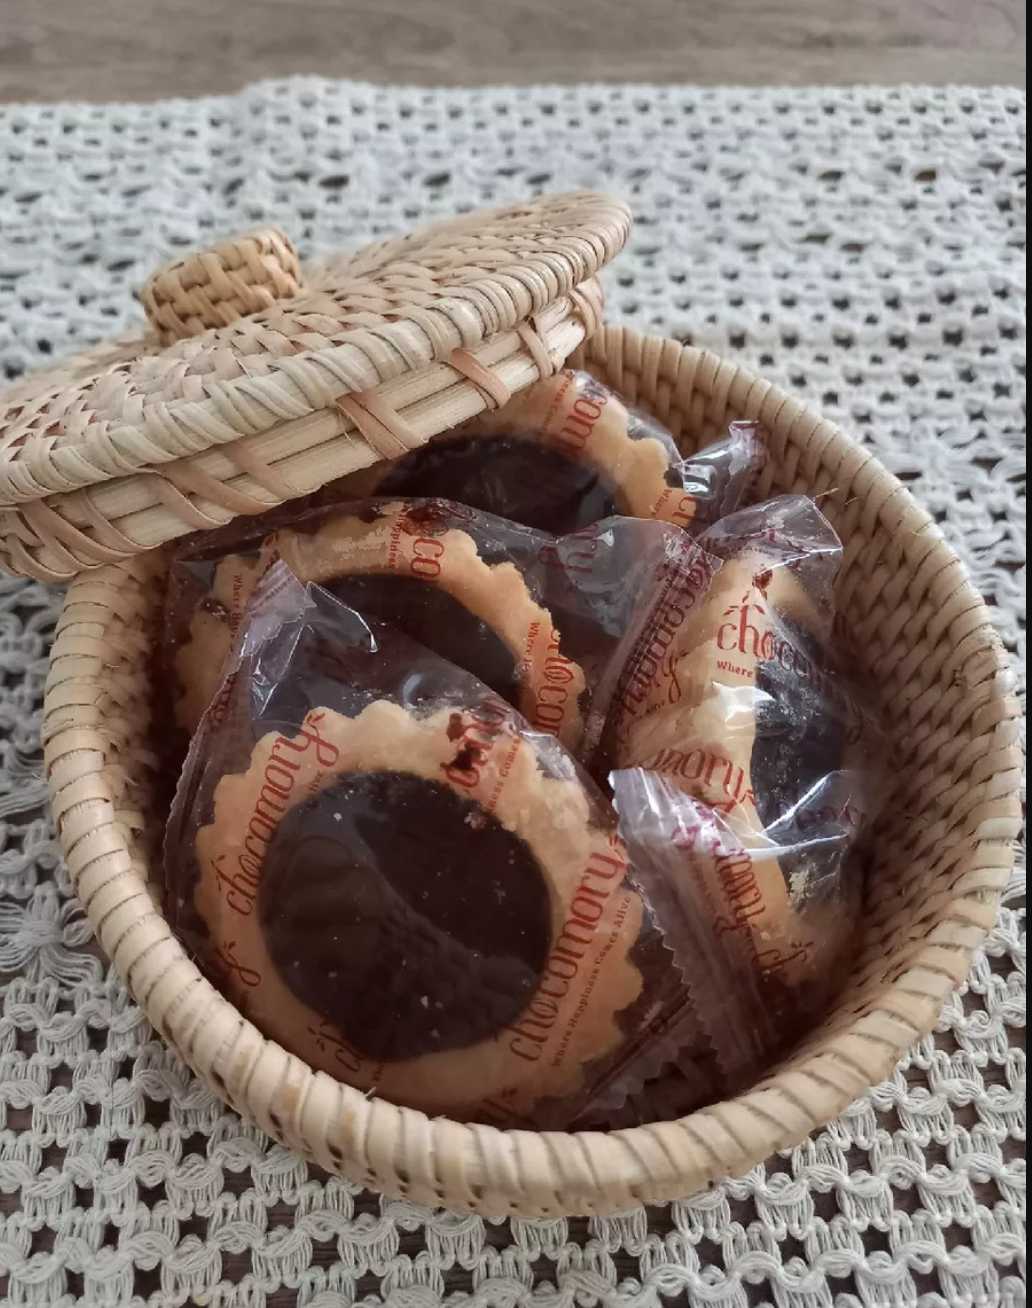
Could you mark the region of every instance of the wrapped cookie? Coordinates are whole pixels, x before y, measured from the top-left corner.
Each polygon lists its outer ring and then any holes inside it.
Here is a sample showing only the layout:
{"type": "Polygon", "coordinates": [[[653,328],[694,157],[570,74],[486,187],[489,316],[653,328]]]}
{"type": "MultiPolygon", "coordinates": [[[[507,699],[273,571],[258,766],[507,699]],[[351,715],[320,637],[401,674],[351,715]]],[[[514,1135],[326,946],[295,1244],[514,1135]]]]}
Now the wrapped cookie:
{"type": "MultiPolygon", "coordinates": [[[[667,1092],[681,1095],[681,1113],[738,1091],[821,1014],[848,974],[856,944],[861,905],[862,869],[856,842],[877,798],[876,788],[843,772],[826,778],[819,791],[762,832],[698,800],[663,772],[631,769],[612,774],[614,797],[637,885],[652,907],[666,947],[672,951],[683,986],[667,1010],[659,1063],[679,1071],[667,1078],[667,1092]],[[776,875],[783,879],[785,907],[770,887],[776,875]]],[[[651,1087],[636,1067],[631,1092],[647,1105],[651,1087]]]]}
{"type": "MultiPolygon", "coordinates": [[[[282,558],[302,582],[317,582],[367,615],[389,622],[468,670],[543,729],[550,729],[570,744],[579,741],[583,728],[581,697],[584,687],[583,671],[564,656],[550,615],[534,598],[522,572],[505,554],[504,539],[493,540],[489,529],[478,532],[486,550],[443,505],[388,501],[307,515],[245,551],[212,561],[210,589],[184,614],[183,587],[176,589],[170,627],[186,634],[172,640],[172,663],[178,684],[177,717],[181,726],[191,731],[210,699],[243,611],[259,577],[274,558],[282,558]],[[559,678],[564,693],[558,699],[549,689],[559,678]]],[[[196,574],[196,560],[187,559],[185,568],[196,574]]]]}
{"type": "Polygon", "coordinates": [[[280,561],[264,574],[238,636],[224,687],[194,736],[166,835],[170,919],[218,985],[263,1031],[315,1066],[368,1091],[435,1113],[508,1123],[533,1120],[539,1104],[577,1104],[645,1022],[646,977],[658,951],[647,907],[628,879],[626,855],[610,809],[556,737],[531,730],[511,706],[476,679],[385,624],[359,615],[316,585],[301,586],[280,561]]]}
{"type": "Polygon", "coordinates": [[[281,557],[302,582],[317,582],[357,611],[391,624],[479,678],[526,717],[535,728],[553,733],[572,748],[598,736],[625,655],[664,592],[686,574],[699,574],[695,589],[705,588],[706,553],[679,529],[659,522],[615,518],[560,539],[451,502],[374,500],[309,512],[261,539],[222,534],[187,547],[173,563],[167,626],[167,653],[179,726],[192,732],[213,695],[227,654],[254,585],[272,560],[281,557]]]}
{"type": "Polygon", "coordinates": [[[654,419],[629,409],[616,394],[586,372],[563,371],[530,387],[501,408],[447,432],[394,461],[363,470],[346,482],[351,495],[434,496],[453,500],[562,537],[614,515],[658,519],[695,532],[739,507],[762,458],[759,426],[751,422],[733,422],[727,438],[688,457],[681,457],[669,433],[654,419]]]}
{"type": "Polygon", "coordinates": [[[833,584],[840,557],[840,544],[814,504],[800,497],[786,497],[733,514],[704,536],[704,544],[723,561],[703,601],[671,637],[660,660],[643,639],[625,668],[613,715],[614,796],[640,885],[645,886],[705,1018],[707,1033],[749,1033],[744,1046],[726,1051],[726,1067],[755,1069],[761,1054],[805,1022],[829,997],[854,938],[860,881],[850,858],[864,823],[876,808],[884,785],[884,744],[880,733],[832,659],[833,584]],[[754,1017],[729,1020],[715,1001],[749,994],[752,987],[754,1017]]]}

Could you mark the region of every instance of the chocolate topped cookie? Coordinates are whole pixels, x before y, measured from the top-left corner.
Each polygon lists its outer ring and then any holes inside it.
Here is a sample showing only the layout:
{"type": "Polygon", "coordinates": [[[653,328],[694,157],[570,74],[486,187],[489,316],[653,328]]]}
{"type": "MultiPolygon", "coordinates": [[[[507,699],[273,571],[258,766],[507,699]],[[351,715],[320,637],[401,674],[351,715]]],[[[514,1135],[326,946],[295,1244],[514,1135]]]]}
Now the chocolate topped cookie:
{"type": "Polygon", "coordinates": [[[268,733],[255,744],[247,770],[218,780],[209,822],[197,832],[195,906],[227,993],[265,1032],[316,1066],[411,1106],[467,1117],[520,1119],[541,1099],[574,1094],[583,1086],[584,1068],[612,1054],[623,1038],[618,1018],[639,996],[643,978],[631,958],[642,924],[643,903],[627,882],[623,845],[602,821],[603,812],[554,743],[546,756],[501,701],[491,698],[474,708],[415,713],[382,699],[350,719],[323,707],[309,710],[296,733],[268,733]]]}
{"type": "Polygon", "coordinates": [[[301,582],[315,582],[361,614],[388,623],[429,650],[469,672],[519,710],[537,729],[557,735],[567,746],[577,746],[583,730],[584,672],[566,655],[549,611],[534,600],[519,568],[508,559],[486,559],[474,539],[435,504],[388,500],[334,513],[321,512],[268,536],[252,554],[234,554],[214,564],[210,587],[191,612],[186,640],[175,651],[173,664],[178,686],[176,715],[179,726],[192,733],[219,686],[224,662],[257,581],[275,559],[281,558],[301,582]]]}
{"type": "Polygon", "coordinates": [[[568,746],[576,747],[584,727],[580,700],[586,686],[580,666],[566,658],[549,612],[534,600],[519,569],[510,561],[487,563],[472,536],[454,525],[454,515],[437,502],[386,502],[373,503],[364,511],[344,511],[281,531],[274,539],[279,555],[301,581],[318,583],[361,612],[367,610],[473,674],[519,709],[535,728],[553,733],[568,746]]]}
{"type": "Polygon", "coordinates": [[[630,412],[618,396],[587,373],[566,371],[537,383],[500,408],[436,438],[392,462],[364,470],[347,481],[351,494],[441,496],[561,537],[614,515],[659,519],[682,527],[707,522],[736,507],[760,452],[753,424],[739,424],[736,437],[684,461],[670,436],[659,424],[630,412]]]}

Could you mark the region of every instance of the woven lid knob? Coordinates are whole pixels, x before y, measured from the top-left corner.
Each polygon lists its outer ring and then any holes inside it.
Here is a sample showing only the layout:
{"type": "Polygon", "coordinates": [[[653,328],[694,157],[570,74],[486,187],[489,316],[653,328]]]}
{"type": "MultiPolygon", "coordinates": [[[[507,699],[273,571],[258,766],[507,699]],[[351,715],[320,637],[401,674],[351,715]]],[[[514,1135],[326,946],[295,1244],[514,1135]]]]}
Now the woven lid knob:
{"type": "Polygon", "coordinates": [[[148,317],[164,345],[225,325],[299,293],[303,287],[299,257],[289,238],[277,228],[265,228],[235,236],[206,250],[190,254],[155,271],[139,293],[148,317]]]}

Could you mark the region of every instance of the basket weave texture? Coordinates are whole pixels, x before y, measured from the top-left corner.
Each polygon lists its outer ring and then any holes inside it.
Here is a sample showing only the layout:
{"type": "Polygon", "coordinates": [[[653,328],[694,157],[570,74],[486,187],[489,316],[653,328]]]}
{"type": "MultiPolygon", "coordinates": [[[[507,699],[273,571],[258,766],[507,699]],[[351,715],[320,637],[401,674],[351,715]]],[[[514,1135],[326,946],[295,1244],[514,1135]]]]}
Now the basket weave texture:
{"type": "Polygon", "coordinates": [[[380,458],[396,456],[551,372],[600,323],[601,293],[595,274],[623,247],[632,221],[626,205],[611,197],[586,192],[547,197],[442,223],[303,270],[288,237],[273,228],[245,234],[162,268],[140,293],[150,328],[75,355],[20,381],[0,395],[0,568],[50,581],[67,580],[83,569],[121,560],[179,537],[295,499],[380,458]]]}
{"type": "Polygon", "coordinates": [[[799,1141],[886,1074],[909,1044],[930,1030],[947,994],[963,981],[1008,878],[1019,817],[1018,716],[1001,645],[960,562],[899,482],[832,425],[773,386],[726,361],[670,340],[610,327],[594,335],[576,360],[668,425],[686,452],[713,438],[734,418],[759,418],[771,432],[771,456],[760,493],[802,492],[816,497],[845,544],[838,599],[845,637],[874,685],[895,749],[898,784],[876,831],[864,920],[864,944],[852,981],[829,1017],[780,1067],[740,1097],[673,1122],[606,1134],[508,1132],[436,1119],[366,1096],[313,1071],[259,1034],[200,974],[162,918],[159,895],[161,826],[151,733],[152,665],[168,559],[159,551],[82,575],[70,587],[55,641],[45,704],[44,739],[53,812],[69,868],[101,944],[154,1024],[216,1093],[271,1135],[328,1169],[397,1196],[487,1214],[549,1215],[609,1212],[692,1193],[799,1141]]]}

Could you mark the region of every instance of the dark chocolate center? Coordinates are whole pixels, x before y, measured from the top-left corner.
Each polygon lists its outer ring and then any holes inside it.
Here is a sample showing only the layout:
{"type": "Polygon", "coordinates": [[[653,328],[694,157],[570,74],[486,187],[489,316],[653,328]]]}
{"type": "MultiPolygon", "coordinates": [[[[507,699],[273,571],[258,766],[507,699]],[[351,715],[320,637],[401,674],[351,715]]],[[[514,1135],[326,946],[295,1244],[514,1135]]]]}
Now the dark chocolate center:
{"type": "Polygon", "coordinates": [[[360,613],[387,622],[447,660],[471,673],[510,704],[518,707],[520,690],[514,655],[496,631],[469,611],[458,599],[438,585],[409,576],[390,573],[349,574],[323,582],[324,587],[340,600],[360,613]]]}
{"type": "Polygon", "coordinates": [[[259,901],[260,920],[270,955],[284,980],[298,998],[327,1021],[363,1055],[379,1060],[402,1060],[437,1051],[464,1048],[495,1035],[518,1017],[536,990],[549,949],[551,928],[549,893],[532,850],[482,807],[443,784],[398,771],[344,774],[332,786],[290,810],[279,823],[264,860],[259,901]]]}
{"type": "Polygon", "coordinates": [[[613,492],[594,470],[555,449],[516,435],[467,436],[424,444],[401,458],[388,470],[377,490],[382,495],[438,497],[458,502],[558,536],[571,533],[619,512],[613,492]]]}

